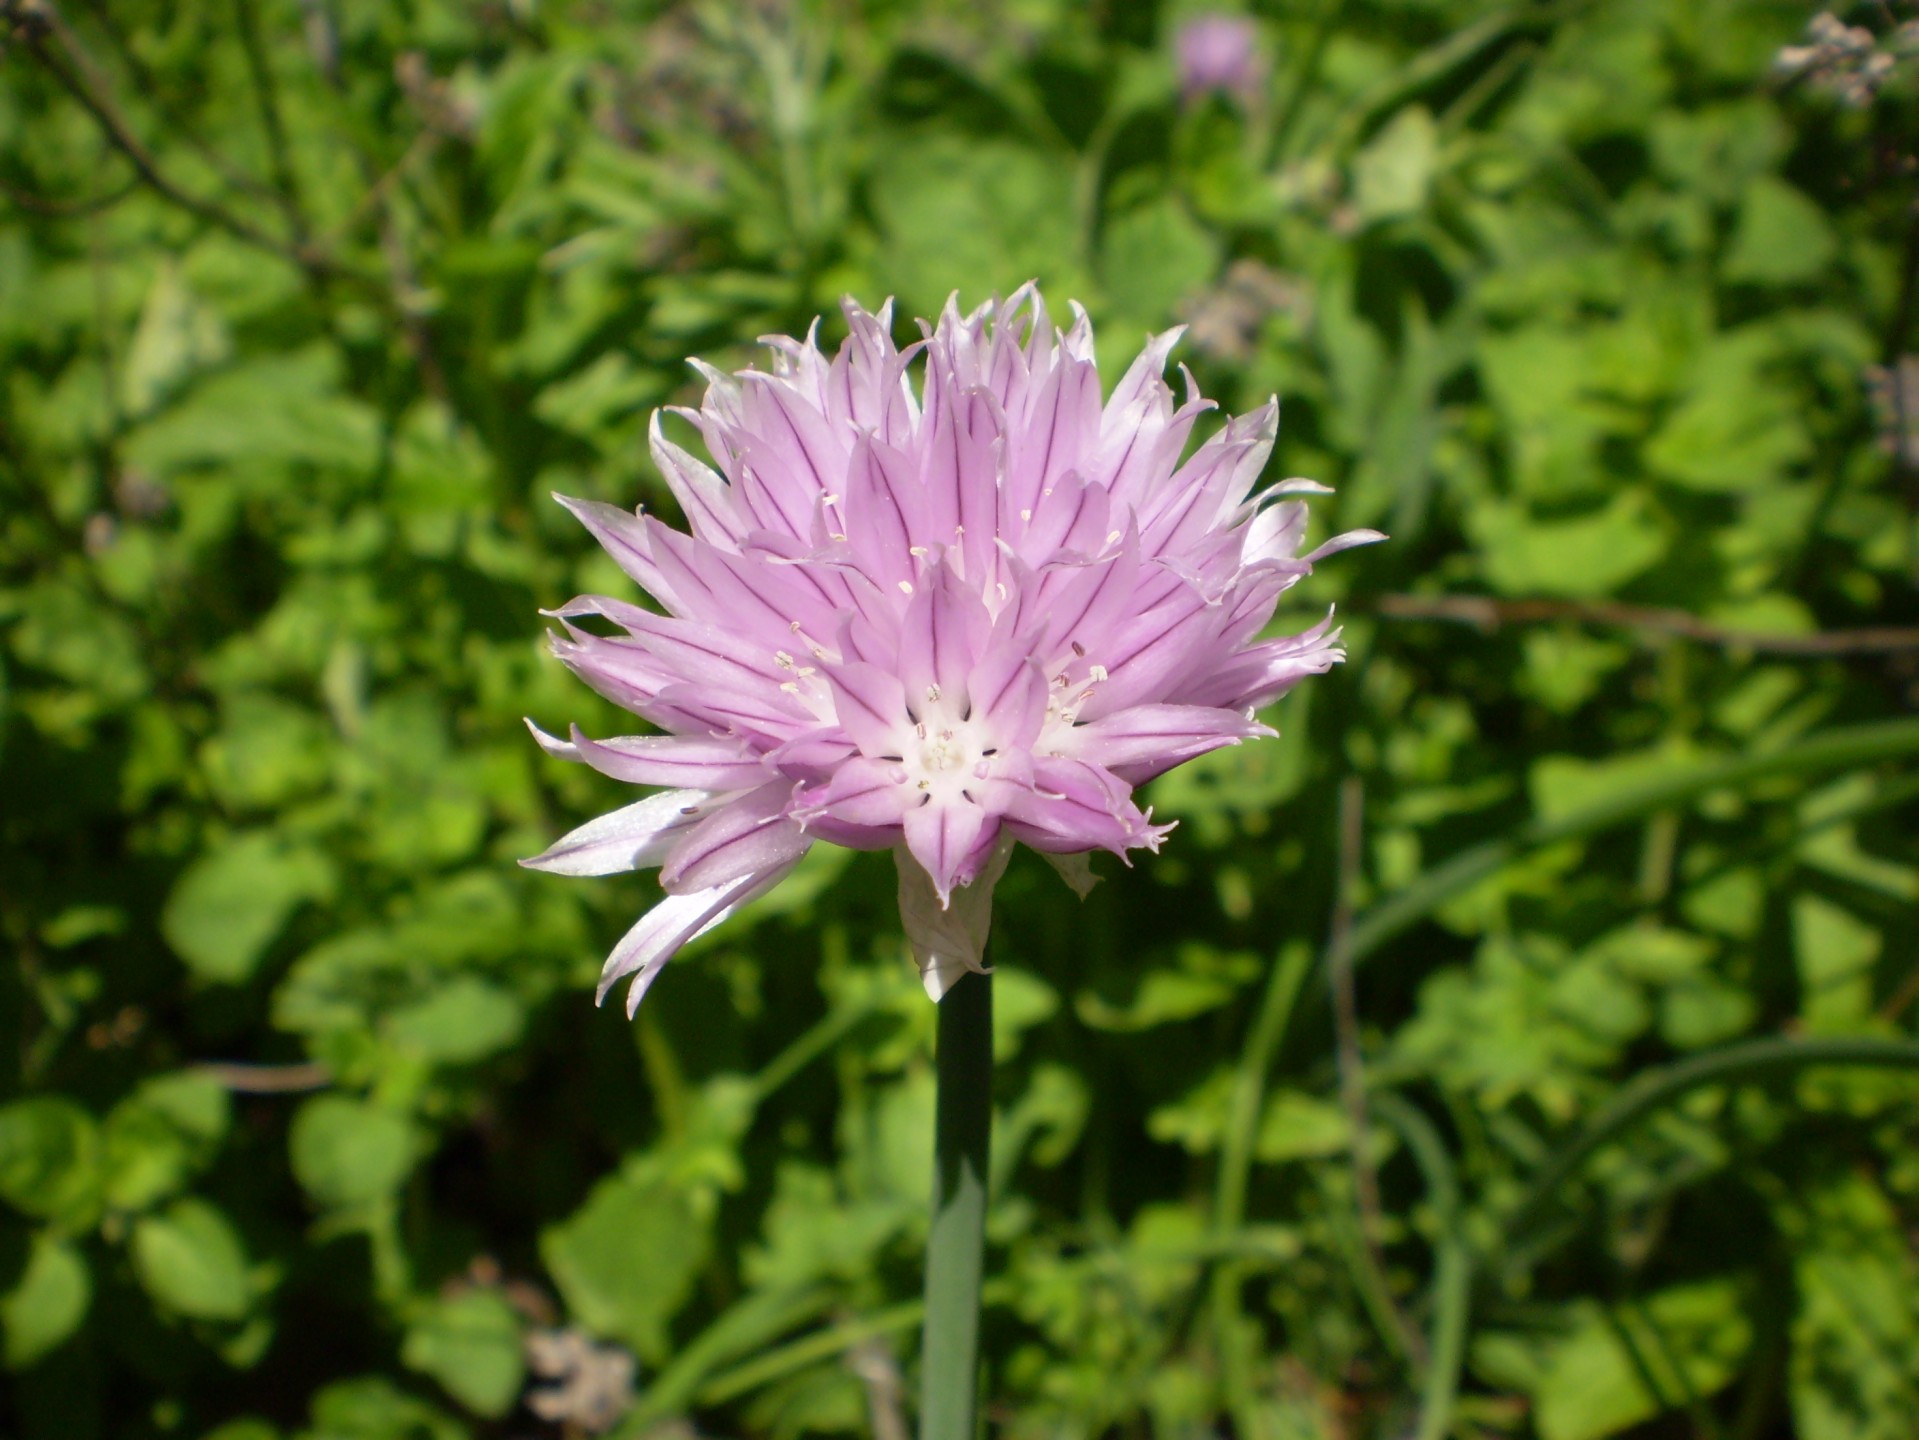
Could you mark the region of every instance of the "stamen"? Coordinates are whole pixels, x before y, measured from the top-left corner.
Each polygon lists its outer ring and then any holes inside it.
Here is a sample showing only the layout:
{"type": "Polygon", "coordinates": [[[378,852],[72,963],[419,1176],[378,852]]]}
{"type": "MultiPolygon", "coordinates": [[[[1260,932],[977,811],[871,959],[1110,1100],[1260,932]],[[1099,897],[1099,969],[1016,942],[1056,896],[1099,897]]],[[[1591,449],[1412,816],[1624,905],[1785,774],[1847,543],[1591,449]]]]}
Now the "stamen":
{"type": "Polygon", "coordinates": [[[1076,657],[1083,657],[1086,653],[1085,647],[1079,642],[1075,641],[1070,645],[1076,657]]]}
{"type": "Polygon", "coordinates": [[[937,703],[941,696],[941,691],[939,686],[935,683],[928,686],[926,690],[926,698],[929,703],[937,703]]]}
{"type": "Polygon", "coordinates": [[[911,596],[914,592],[914,586],[908,581],[903,579],[898,582],[898,587],[902,593],[911,596]]]}
{"type": "Polygon", "coordinates": [[[1089,667],[1089,676],[1092,684],[1102,683],[1109,678],[1109,671],[1102,665],[1096,664],[1089,667]]]}

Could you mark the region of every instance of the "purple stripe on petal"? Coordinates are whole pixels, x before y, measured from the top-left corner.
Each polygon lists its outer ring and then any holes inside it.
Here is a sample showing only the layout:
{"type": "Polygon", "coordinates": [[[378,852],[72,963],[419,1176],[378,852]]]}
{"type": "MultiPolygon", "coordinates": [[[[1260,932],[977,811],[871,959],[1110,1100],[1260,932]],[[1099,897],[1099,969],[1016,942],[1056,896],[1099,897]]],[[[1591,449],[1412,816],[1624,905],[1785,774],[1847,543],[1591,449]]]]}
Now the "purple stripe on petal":
{"type": "Polygon", "coordinates": [[[906,811],[917,803],[921,795],[908,784],[905,767],[900,763],[860,756],[843,763],[826,783],[803,790],[793,814],[811,830],[815,818],[826,814],[839,821],[865,827],[898,827],[906,811]]]}
{"type": "Polygon", "coordinates": [[[929,997],[936,1001],[967,972],[984,973],[983,957],[990,928],[992,895],[1010,857],[1011,842],[999,837],[980,862],[974,881],[955,896],[937,895],[929,875],[903,844],[894,849],[898,876],[898,903],[903,925],[929,997]]]}
{"type": "Polygon", "coordinates": [[[736,741],[679,735],[616,737],[599,742],[585,736],[575,725],[571,736],[581,758],[590,766],[616,779],[638,784],[682,786],[714,791],[738,790],[764,785],[770,774],[761,757],[736,741]]]}
{"type": "Polygon", "coordinates": [[[908,810],[902,820],[906,846],[929,877],[942,907],[950,903],[951,890],[971,878],[967,862],[977,862],[980,844],[988,826],[995,823],[979,806],[961,801],[954,803],[932,803],[908,810]]]}
{"type": "Polygon", "coordinates": [[[781,780],[742,795],[710,814],[679,840],[661,867],[661,884],[670,893],[696,893],[798,858],[811,844],[798,823],[786,814],[794,793],[793,783],[781,780]]]}
{"type": "Polygon", "coordinates": [[[684,945],[725,920],[736,908],[775,886],[797,864],[797,857],[769,870],[748,875],[705,891],[664,897],[629,930],[606,960],[596,993],[596,1003],[602,1003],[613,985],[629,974],[634,976],[625,1007],[629,1020],[635,1013],[642,998],[663,967],[684,945]]]}
{"type": "Polygon", "coordinates": [[[571,498],[555,493],[554,498],[582,522],[621,569],[664,604],[673,605],[676,600],[670,580],[656,561],[646,518],[608,504],[571,498]]]}
{"type": "Polygon", "coordinates": [[[974,589],[944,563],[928,569],[906,608],[899,643],[899,669],[906,701],[917,715],[925,704],[938,699],[957,714],[967,709],[966,680],[985,645],[992,626],[990,614],[974,589]]]}
{"type": "Polygon", "coordinates": [[[908,710],[906,693],[899,677],[874,665],[858,662],[822,667],[832,691],[839,725],[864,752],[873,755],[897,754],[911,733],[912,720],[908,710]]]}
{"type": "MultiPolygon", "coordinates": [[[[1056,743],[1065,754],[1117,772],[1145,769],[1156,775],[1198,755],[1250,738],[1275,735],[1274,731],[1236,711],[1184,704],[1146,704],[1126,709],[1086,724],[1070,727],[1056,743]]],[[[1128,783],[1143,783],[1128,772],[1128,783]]]]}

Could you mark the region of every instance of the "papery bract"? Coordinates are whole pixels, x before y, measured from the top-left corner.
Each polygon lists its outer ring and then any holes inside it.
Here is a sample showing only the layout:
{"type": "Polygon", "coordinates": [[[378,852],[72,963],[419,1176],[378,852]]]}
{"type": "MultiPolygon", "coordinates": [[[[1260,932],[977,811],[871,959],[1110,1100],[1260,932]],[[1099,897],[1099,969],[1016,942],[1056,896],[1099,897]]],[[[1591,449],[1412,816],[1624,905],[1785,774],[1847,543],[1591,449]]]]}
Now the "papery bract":
{"type": "Polygon", "coordinates": [[[690,533],[612,506],[561,498],[664,613],[587,595],[558,608],[554,651],[592,687],[664,733],[599,740],[534,733],[548,752],[660,792],[580,827],[526,865],[578,876],[658,865],[666,894],[608,958],[599,993],[631,974],[628,1013],[678,948],[781,880],[815,841],[897,852],[902,917],[930,995],[981,964],[993,887],[1015,840],[1050,855],[1083,894],[1088,850],[1156,849],[1167,830],[1134,802],[1134,787],[1206,751],[1270,733],[1254,712],[1343,656],[1329,618],[1299,634],[1260,639],[1280,597],[1326,553],[1379,536],[1353,531],[1301,556],[1306,480],[1253,488],[1276,437],[1277,401],[1228,423],[1181,462],[1204,399],[1175,400],[1161,373],[1178,331],[1152,338],[1103,403],[1087,316],[1057,331],[1032,286],[963,316],[954,303],[904,352],[890,338],[891,313],[844,305],[851,334],[830,361],[815,342],[772,337],[773,369],[730,376],[700,365],[710,385],[699,411],[684,411],[720,469],[710,469],[652,425],[651,451],[686,516],[690,533]],[[589,616],[622,632],[603,636],[575,623],[589,616]]]}

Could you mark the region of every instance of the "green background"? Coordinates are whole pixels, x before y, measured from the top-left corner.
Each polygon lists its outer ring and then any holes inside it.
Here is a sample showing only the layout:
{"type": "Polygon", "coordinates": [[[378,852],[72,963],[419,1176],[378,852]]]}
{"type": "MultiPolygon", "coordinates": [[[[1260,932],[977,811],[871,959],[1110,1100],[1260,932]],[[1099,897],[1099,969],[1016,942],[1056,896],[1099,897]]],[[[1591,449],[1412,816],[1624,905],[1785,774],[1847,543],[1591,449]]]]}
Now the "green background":
{"type": "Polygon", "coordinates": [[[1863,107],[1772,68],[1812,13],[1801,4],[1428,0],[1258,5],[1258,93],[1180,99],[1173,4],[1020,0],[643,5],[614,0],[44,0],[0,7],[0,1434],[28,1439],[397,1440],[578,1435],[892,1435],[912,1410],[935,1018],[903,955],[886,858],[829,852],[672,965],[632,1024],[589,1003],[601,956],[657,892],[649,876],[570,882],[513,865],[630,791],[539,755],[520,723],[629,728],[542,652],[540,607],[628,586],[548,492],[672,508],[642,444],[651,408],[698,399],[689,354],[733,368],[853,295],[921,315],[1034,279],[1093,313],[1110,382],[1150,330],[1191,322],[1180,356],[1230,412],[1284,400],[1272,475],[1326,480],[1314,535],[1377,525],[1393,542],[1340,556],[1294,592],[1289,628],[1339,602],[1352,661],[1275,707],[1284,738],[1214,754],[1146,792],[1178,833],[1080,904],[1028,855],[1001,886],[987,1414],[997,1436],[1908,1438],[1919,1433],[1918,717],[1913,451],[1873,370],[1914,349],[1916,62],[1863,107]],[[600,1416],[528,1370],[529,1335],[594,1343],[616,1383],[600,1416]]]}

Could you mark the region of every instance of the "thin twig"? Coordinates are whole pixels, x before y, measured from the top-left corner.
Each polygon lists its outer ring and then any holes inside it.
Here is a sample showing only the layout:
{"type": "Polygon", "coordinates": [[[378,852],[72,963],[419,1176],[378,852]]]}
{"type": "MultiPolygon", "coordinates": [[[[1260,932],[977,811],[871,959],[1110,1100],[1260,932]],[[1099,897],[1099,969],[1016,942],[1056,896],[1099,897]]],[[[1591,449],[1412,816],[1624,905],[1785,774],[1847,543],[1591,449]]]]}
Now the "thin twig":
{"type": "Polygon", "coordinates": [[[297,245],[305,249],[310,228],[305,218],[298,179],[293,168],[285,127],[280,113],[274,76],[260,31],[255,0],[234,0],[236,22],[259,110],[275,184],[274,199],[281,208],[297,245]]]}
{"type": "Polygon", "coordinates": [[[1339,809],[1338,883],[1327,951],[1327,969],[1333,1004],[1340,1095],[1350,1132],[1350,1151],[1363,1260],[1406,1353],[1422,1371],[1427,1361],[1425,1337],[1410,1323],[1389,1287],[1382,1244],[1383,1213],[1370,1141],[1370,1122],[1354,980],[1352,933],[1357,887],[1362,862],[1364,801],[1363,784],[1356,775],[1342,781],[1339,809]]]}
{"type": "Polygon", "coordinates": [[[1777,655],[1813,657],[1873,653],[1894,653],[1919,650],[1919,628],[1879,627],[1825,631],[1807,635],[1772,634],[1721,626],[1684,611],[1604,601],[1593,602],[1536,598],[1504,600],[1481,596],[1390,594],[1380,597],[1372,608],[1388,618],[1468,624],[1488,631],[1506,625],[1564,621],[1672,635],[1728,649],[1745,649],[1777,655]]]}
{"type": "Polygon", "coordinates": [[[163,171],[113,99],[109,87],[59,13],[53,0],[29,0],[18,8],[26,22],[15,27],[20,42],[95,119],[115,149],[123,155],[148,187],[194,216],[246,242],[281,257],[316,276],[344,275],[367,284],[371,278],[331,256],[299,244],[290,244],[218,202],[183,188],[163,171]],[[46,44],[49,35],[58,44],[58,54],[46,44]]]}
{"type": "Polygon", "coordinates": [[[902,1407],[904,1385],[898,1364],[886,1342],[880,1336],[868,1336],[852,1347],[846,1355],[846,1365],[863,1385],[867,1398],[870,1432],[875,1440],[909,1440],[910,1434],[902,1407]]]}
{"type": "Polygon", "coordinates": [[[38,196],[0,180],[0,196],[21,209],[33,214],[55,219],[81,218],[108,208],[122,200],[140,185],[140,180],[136,177],[95,197],[67,200],[38,196]]]}
{"type": "MultiPolygon", "coordinates": [[[[241,169],[201,136],[185,117],[168,99],[161,81],[115,25],[109,0],[82,0],[98,32],[105,37],[120,65],[124,67],[142,99],[171,133],[194,151],[233,188],[270,201],[274,192],[258,178],[241,169]]],[[[89,66],[86,73],[94,85],[105,90],[112,87],[97,66],[89,66]]]]}
{"type": "Polygon", "coordinates": [[[333,1083],[333,1076],[329,1066],[316,1062],[282,1065],[263,1065],[232,1062],[204,1062],[193,1067],[197,1072],[214,1080],[230,1092],[258,1094],[295,1093],[323,1089],[333,1083]]]}

